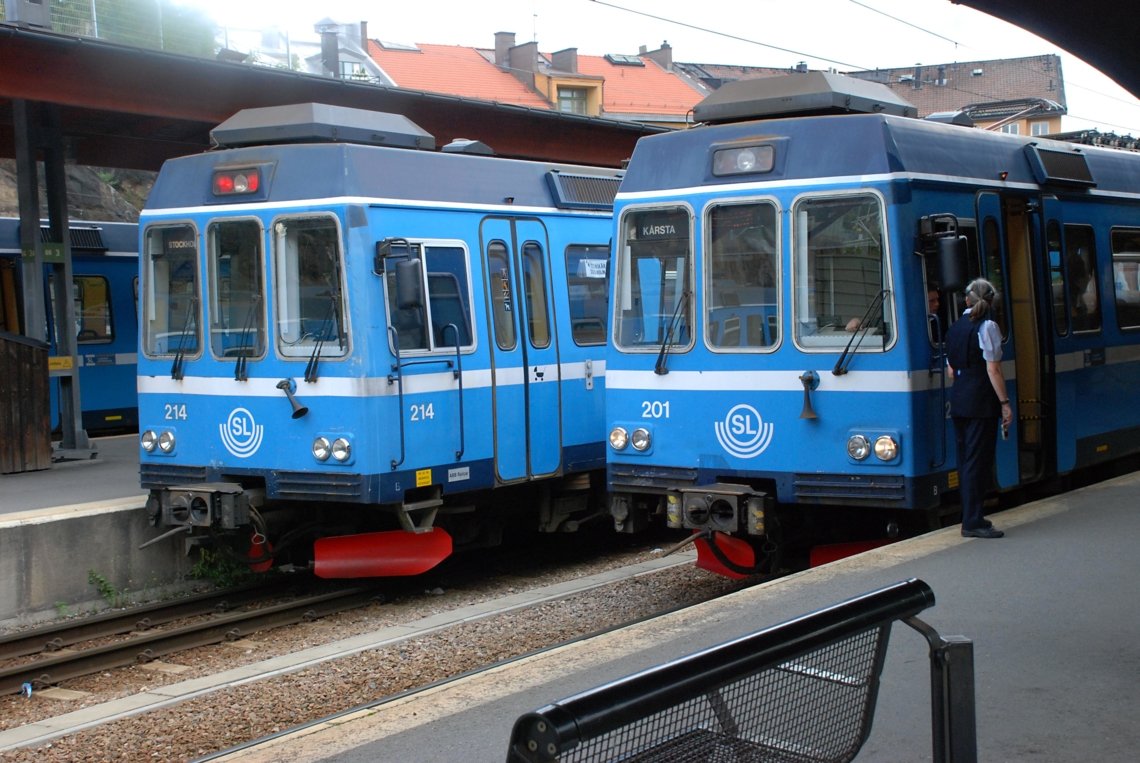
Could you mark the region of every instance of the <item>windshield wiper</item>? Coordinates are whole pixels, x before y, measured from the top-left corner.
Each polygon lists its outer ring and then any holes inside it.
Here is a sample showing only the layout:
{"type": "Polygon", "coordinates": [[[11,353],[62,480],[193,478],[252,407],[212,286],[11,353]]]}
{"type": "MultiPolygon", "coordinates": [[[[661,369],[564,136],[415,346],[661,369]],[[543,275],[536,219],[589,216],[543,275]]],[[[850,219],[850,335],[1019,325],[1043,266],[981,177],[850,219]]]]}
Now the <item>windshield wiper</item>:
{"type": "MultiPolygon", "coordinates": [[[[842,375],[847,373],[850,364],[863,339],[871,328],[870,317],[878,308],[881,319],[885,317],[883,313],[883,307],[886,296],[890,293],[888,289],[883,289],[876,295],[860,320],[859,326],[847,344],[832,370],[833,375],[842,375]]],[[[887,340],[886,333],[884,331],[884,348],[887,340]]]]}
{"type": "Polygon", "coordinates": [[[171,378],[175,380],[183,380],[183,370],[184,358],[186,351],[185,344],[190,331],[195,322],[197,303],[197,297],[190,297],[186,316],[179,337],[179,344],[172,364],[171,373],[171,378]]]}
{"type": "Polygon", "coordinates": [[[669,324],[667,331],[663,339],[655,365],[654,372],[658,375],[664,375],[668,373],[667,360],[669,349],[672,344],[673,337],[685,306],[691,293],[687,290],[682,292],[680,299],[669,324]]]}
{"type": "Polygon", "coordinates": [[[319,361],[323,347],[331,325],[335,322],[338,341],[342,339],[342,333],[339,319],[338,300],[338,293],[335,289],[327,293],[330,299],[330,306],[322,322],[319,334],[305,371],[304,380],[311,383],[317,381],[319,361]]]}
{"type": "Polygon", "coordinates": [[[260,294],[254,294],[252,301],[247,313],[245,324],[239,338],[238,349],[239,353],[235,367],[235,380],[244,381],[248,380],[247,369],[247,358],[255,349],[248,346],[249,338],[261,299],[260,294]]]}

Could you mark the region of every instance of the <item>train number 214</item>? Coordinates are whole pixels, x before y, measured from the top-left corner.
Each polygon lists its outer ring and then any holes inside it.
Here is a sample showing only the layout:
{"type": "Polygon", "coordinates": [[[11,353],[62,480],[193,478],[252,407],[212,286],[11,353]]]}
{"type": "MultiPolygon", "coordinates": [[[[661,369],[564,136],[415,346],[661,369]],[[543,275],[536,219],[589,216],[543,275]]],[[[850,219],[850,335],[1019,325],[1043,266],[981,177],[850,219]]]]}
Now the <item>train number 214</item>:
{"type": "Polygon", "coordinates": [[[410,406],[411,420],[412,422],[434,419],[434,411],[433,404],[430,403],[426,404],[414,404],[410,406]]]}
{"type": "Polygon", "coordinates": [[[669,401],[642,401],[642,418],[648,418],[657,419],[670,417],[670,405],[669,401]]]}

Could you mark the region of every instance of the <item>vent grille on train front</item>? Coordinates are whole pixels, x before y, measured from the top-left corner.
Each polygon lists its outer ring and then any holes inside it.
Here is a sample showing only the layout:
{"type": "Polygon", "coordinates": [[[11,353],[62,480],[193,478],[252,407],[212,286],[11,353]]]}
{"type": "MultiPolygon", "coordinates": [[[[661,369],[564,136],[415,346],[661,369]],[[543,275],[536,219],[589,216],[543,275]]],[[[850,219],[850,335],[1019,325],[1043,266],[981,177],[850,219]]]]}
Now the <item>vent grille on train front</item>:
{"type": "Polygon", "coordinates": [[[610,176],[573,174],[554,170],[546,175],[558,208],[579,209],[612,210],[615,198],[622,176],[618,174],[610,176]]]}

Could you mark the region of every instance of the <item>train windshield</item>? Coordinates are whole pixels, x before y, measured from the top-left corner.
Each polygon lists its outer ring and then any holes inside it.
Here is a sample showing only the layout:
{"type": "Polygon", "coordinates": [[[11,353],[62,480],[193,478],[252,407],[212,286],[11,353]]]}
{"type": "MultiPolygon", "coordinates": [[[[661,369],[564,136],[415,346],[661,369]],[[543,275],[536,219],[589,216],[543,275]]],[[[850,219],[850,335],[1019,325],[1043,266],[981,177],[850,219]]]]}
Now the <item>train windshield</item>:
{"type": "Polygon", "coordinates": [[[336,218],[329,216],[302,216],[278,219],[273,226],[273,237],[277,334],[279,350],[284,357],[342,357],[348,353],[348,339],[342,295],[343,263],[336,218]]]}
{"type": "Polygon", "coordinates": [[[707,216],[708,243],[705,252],[705,324],[706,340],[711,348],[724,350],[751,350],[774,347],[779,339],[778,241],[777,210],[772,202],[723,204],[710,207],[707,216]]]}
{"type": "Polygon", "coordinates": [[[256,219],[213,222],[207,229],[208,272],[210,301],[209,318],[211,349],[215,356],[222,358],[255,357],[264,355],[265,347],[262,228],[256,219]]]}
{"type": "Polygon", "coordinates": [[[802,199],[795,205],[793,213],[795,307],[795,336],[797,344],[805,348],[826,348],[830,351],[846,347],[855,332],[864,331],[882,341],[862,342],[863,349],[886,348],[892,336],[890,301],[883,292],[887,289],[886,240],[881,203],[876,195],[861,194],[848,196],[802,199]]]}
{"type": "Polygon", "coordinates": [[[143,285],[143,332],[144,352],[149,356],[195,355],[199,352],[201,333],[200,329],[197,242],[196,230],[188,224],[165,226],[153,226],[147,229],[144,240],[143,285]]]}
{"type": "Polygon", "coordinates": [[[654,208],[627,212],[623,215],[618,252],[618,266],[615,287],[615,339],[617,347],[660,351],[663,347],[688,345],[692,342],[691,255],[691,234],[690,215],[687,208],[654,208]]]}

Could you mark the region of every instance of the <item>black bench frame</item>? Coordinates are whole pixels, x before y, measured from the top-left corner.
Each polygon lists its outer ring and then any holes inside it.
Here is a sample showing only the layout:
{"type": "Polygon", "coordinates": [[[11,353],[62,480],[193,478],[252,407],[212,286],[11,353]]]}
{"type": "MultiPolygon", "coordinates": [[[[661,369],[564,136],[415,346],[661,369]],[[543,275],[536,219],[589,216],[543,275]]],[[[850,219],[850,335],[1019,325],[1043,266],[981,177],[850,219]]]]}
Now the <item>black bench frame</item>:
{"type": "Polygon", "coordinates": [[[921,633],[930,645],[933,759],[938,763],[973,763],[977,761],[972,642],[962,637],[944,638],[915,615],[934,604],[933,590],[920,579],[907,580],[572,696],[519,717],[513,728],[507,763],[568,763],[572,761],[622,761],[626,763],[721,760],[746,761],[843,761],[853,759],[869,736],[891,625],[898,619],[921,633]]]}

